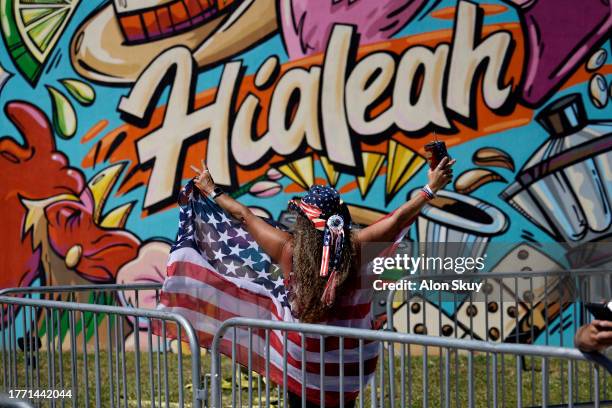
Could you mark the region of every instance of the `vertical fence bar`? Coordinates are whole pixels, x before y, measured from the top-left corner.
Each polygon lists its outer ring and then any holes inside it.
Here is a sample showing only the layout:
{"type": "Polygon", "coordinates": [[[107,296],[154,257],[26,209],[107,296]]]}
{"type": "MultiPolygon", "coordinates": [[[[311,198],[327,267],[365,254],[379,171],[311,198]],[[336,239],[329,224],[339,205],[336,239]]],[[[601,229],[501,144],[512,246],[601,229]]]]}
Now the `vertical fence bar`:
{"type": "Polygon", "coordinates": [[[33,306],[24,306],[24,316],[26,316],[27,323],[24,327],[27,339],[28,360],[25,367],[28,367],[28,373],[29,379],[27,379],[29,384],[31,388],[35,388],[34,381],[34,373],[35,369],[34,365],[37,363],[34,360],[34,346],[35,348],[34,337],[32,331],[32,323],[31,318],[33,306]]]}
{"type": "MultiPolygon", "coordinates": [[[[148,358],[149,377],[150,387],[150,395],[151,407],[155,408],[155,403],[156,397],[154,377],[153,356],[153,347],[151,327],[152,322],[150,318],[147,321],[147,336],[148,358]]],[[[198,384],[194,382],[193,387],[193,392],[196,392],[198,384]]]]}
{"type": "Polygon", "coordinates": [[[428,390],[429,386],[428,385],[429,380],[428,371],[428,354],[427,346],[423,346],[422,368],[423,370],[423,407],[429,407],[428,394],[429,396],[428,390]]]}
{"type": "MultiPolygon", "coordinates": [[[[61,319],[62,314],[61,310],[57,309],[57,335],[58,351],[59,361],[58,361],[60,373],[60,389],[63,390],[64,388],[64,382],[63,363],[62,330],[61,324],[62,318],[61,319]]],[[[65,399],[61,397],[61,406],[64,407],[65,405],[65,399]]]]}
{"type": "Polygon", "coordinates": [[[364,350],[363,351],[364,346],[364,342],[363,338],[358,340],[359,356],[359,404],[360,408],[364,408],[364,402],[365,398],[364,391],[364,350]]]}
{"type": "Polygon", "coordinates": [[[385,350],[384,343],[381,341],[379,344],[379,350],[381,362],[379,365],[380,368],[379,373],[379,402],[381,407],[383,407],[385,402],[385,395],[384,372],[384,366],[385,350]]]}
{"type": "MultiPolygon", "coordinates": [[[[232,336],[232,354],[231,358],[232,364],[232,406],[236,406],[236,344],[237,338],[236,327],[233,327],[232,336]]],[[[242,390],[239,384],[240,390],[240,395],[242,390]]],[[[238,378],[238,382],[240,383],[240,378],[238,378]]]]}
{"type": "Polygon", "coordinates": [[[390,342],[388,344],[389,363],[390,367],[389,372],[389,392],[390,396],[389,397],[391,405],[391,408],[395,408],[395,383],[394,379],[395,373],[394,348],[394,344],[390,342]]]}
{"type": "Polygon", "coordinates": [[[444,351],[444,384],[445,388],[444,393],[444,405],[446,408],[450,408],[450,352],[449,348],[445,348],[444,351]]]}
{"type": "MultiPolygon", "coordinates": [[[[535,384],[535,360],[533,356],[530,357],[531,384],[535,384]]],[[[534,316],[534,300],[533,296],[529,296],[529,310],[530,316],[533,322],[534,316]]],[[[536,387],[532,386],[531,389],[531,405],[535,407],[535,393],[536,387]]],[[[535,335],[534,324],[529,324],[530,336],[531,339],[535,339],[535,335]]],[[[529,292],[533,294],[533,279],[529,279],[529,292]]]]}
{"type": "Polygon", "coordinates": [[[27,322],[24,325],[25,340],[27,341],[27,348],[26,377],[27,384],[33,389],[35,388],[34,381],[34,375],[35,367],[36,363],[34,359],[34,347],[36,347],[34,341],[34,337],[32,331],[32,314],[33,306],[24,306],[23,315],[27,322]]]}
{"type": "Polygon", "coordinates": [[[270,330],[265,330],[265,351],[266,355],[265,366],[265,391],[266,407],[270,407],[270,348],[270,330]]]}
{"type": "Polygon", "coordinates": [[[599,408],[600,406],[600,369],[598,365],[597,364],[593,364],[594,374],[595,379],[594,384],[594,408],[599,408]]]}
{"type": "Polygon", "coordinates": [[[170,404],[169,385],[169,377],[168,372],[169,372],[167,343],[166,320],[161,320],[162,330],[162,339],[163,337],[162,343],[164,358],[164,392],[165,404],[166,408],[169,408],[170,404]]]}
{"type": "Polygon", "coordinates": [[[0,338],[2,349],[2,365],[3,369],[2,373],[3,385],[3,390],[8,391],[9,386],[9,382],[7,378],[7,365],[6,342],[5,337],[8,326],[8,324],[5,328],[4,318],[5,320],[4,313],[4,305],[0,305],[0,328],[1,340],[0,338]]]}
{"type": "Polygon", "coordinates": [[[88,378],[89,374],[88,369],[87,341],[87,330],[86,325],[85,312],[81,311],[80,316],[81,314],[81,332],[82,336],[83,356],[84,365],[83,374],[84,381],[85,387],[84,392],[85,390],[85,402],[87,407],[89,407],[89,382],[88,378]]]}
{"type": "MultiPolygon", "coordinates": [[[[157,389],[156,394],[158,397],[158,407],[162,408],[162,398],[161,371],[160,373],[161,367],[161,360],[160,353],[161,349],[160,338],[158,334],[156,337],[157,342],[156,355],[157,359],[156,360],[157,366],[156,364],[157,370],[157,389]]],[[[155,289],[155,298],[156,304],[159,304],[159,290],[155,289]]],[[[152,319],[149,319],[150,323],[151,323],[152,319]]]]}
{"type": "Polygon", "coordinates": [[[517,406],[518,408],[522,408],[522,373],[520,356],[515,356],[516,361],[517,383],[517,406]]]}
{"type": "Polygon", "coordinates": [[[176,324],[177,328],[177,333],[178,355],[178,376],[179,382],[178,386],[179,398],[179,406],[184,406],[184,395],[183,391],[184,387],[183,382],[183,366],[182,343],[182,327],[178,324],[176,324]]]}
{"type": "Polygon", "coordinates": [[[468,407],[472,408],[475,406],[474,389],[474,383],[473,360],[474,354],[471,350],[468,355],[468,371],[467,375],[468,377],[468,407]]]}
{"type": "Polygon", "coordinates": [[[288,341],[288,333],[285,329],[283,332],[283,404],[284,408],[287,408],[287,363],[288,341]]]}
{"type": "MultiPolygon", "coordinates": [[[[54,368],[52,363],[51,332],[51,313],[49,308],[45,308],[45,333],[47,348],[47,381],[52,388],[53,384],[52,378],[52,372],[54,368]]],[[[87,375],[87,372],[84,373],[87,375]]]]}
{"type": "Polygon", "coordinates": [[[29,360],[28,351],[29,347],[27,342],[26,333],[26,310],[27,306],[23,306],[21,312],[23,329],[24,331],[22,338],[23,342],[23,353],[24,369],[25,367],[24,373],[25,385],[26,389],[30,388],[29,378],[28,371],[28,365],[29,360]]]}
{"type": "Polygon", "coordinates": [[[123,394],[124,408],[128,408],[128,398],[127,375],[127,368],[125,344],[124,329],[124,320],[122,317],[119,326],[119,333],[121,353],[121,368],[122,384],[123,394]]]}
{"type": "MultiPolygon", "coordinates": [[[[38,312],[33,309],[32,312],[32,329],[35,334],[36,338],[36,346],[35,350],[36,356],[36,388],[40,388],[41,371],[40,366],[41,359],[40,356],[40,349],[42,346],[42,341],[39,336],[38,329],[38,312]]],[[[0,311],[2,308],[0,306],[0,311]]]]}
{"type": "Polygon", "coordinates": [[[69,322],[71,357],[71,376],[72,402],[72,406],[74,407],[78,406],[78,376],[77,369],[78,361],[76,351],[77,346],[76,341],[75,326],[74,315],[74,311],[69,311],[69,322]]]}
{"type": "Polygon", "coordinates": [[[574,396],[573,394],[574,390],[573,383],[573,364],[574,364],[573,360],[569,360],[568,363],[568,408],[573,408],[574,406],[574,396]]]}
{"type": "Polygon", "coordinates": [[[320,339],[320,362],[319,360],[320,368],[320,406],[325,408],[325,358],[324,360],[325,352],[325,339],[321,334],[320,339]]]}
{"type": "Polygon", "coordinates": [[[115,353],[115,368],[114,373],[116,380],[116,386],[115,393],[116,401],[115,403],[117,407],[121,407],[121,400],[120,381],[119,358],[120,351],[119,338],[118,327],[120,319],[120,315],[115,315],[113,321],[114,319],[114,329],[115,353]]]}
{"type": "Polygon", "coordinates": [[[2,373],[3,389],[4,391],[8,391],[7,369],[6,344],[5,336],[6,334],[6,329],[4,321],[4,305],[0,304],[0,328],[1,340],[0,338],[1,345],[2,365],[3,369],[2,373]]]}
{"type": "Polygon", "coordinates": [[[498,404],[498,389],[497,391],[498,383],[498,374],[497,369],[498,365],[497,362],[498,358],[498,354],[494,352],[493,354],[492,352],[492,361],[493,369],[492,373],[493,391],[493,407],[497,408],[498,404]]]}
{"type": "Polygon", "coordinates": [[[17,352],[17,341],[16,326],[17,324],[15,312],[15,306],[11,305],[11,343],[12,345],[11,349],[12,353],[13,369],[13,387],[16,388],[19,386],[19,381],[17,367],[18,367],[17,352]]]}
{"type": "Polygon", "coordinates": [[[542,407],[548,407],[549,402],[548,401],[548,380],[549,382],[548,375],[548,359],[544,357],[542,360],[542,407]]]}
{"type": "Polygon", "coordinates": [[[406,400],[405,396],[406,392],[406,386],[405,382],[406,378],[405,369],[405,363],[406,345],[402,343],[401,347],[400,358],[400,364],[401,368],[400,375],[400,403],[402,408],[406,408],[406,400]]]}
{"type": "Polygon", "coordinates": [[[101,378],[100,365],[100,358],[98,324],[98,314],[93,312],[94,342],[94,351],[95,377],[96,385],[95,383],[96,393],[96,406],[99,407],[101,406],[101,386],[100,382],[101,378]]]}
{"type": "MultiPolygon", "coordinates": [[[[443,374],[443,361],[442,354],[443,356],[443,351],[442,347],[438,347],[438,370],[439,392],[439,402],[440,406],[444,406],[444,397],[446,390],[442,391],[442,385],[444,381],[443,374]]],[[[442,308],[441,310],[442,302],[442,291],[438,291],[438,296],[437,303],[440,307],[437,314],[438,326],[438,330],[439,336],[442,332],[442,308]]],[[[471,293],[470,296],[471,299],[471,293]]]]}
{"type": "Polygon", "coordinates": [[[114,387],[113,362],[113,350],[112,331],[111,314],[107,314],[107,330],[108,328],[107,339],[108,345],[107,354],[109,382],[109,400],[111,408],[114,408],[115,404],[114,387]]]}
{"type": "Polygon", "coordinates": [[[374,370],[374,374],[371,379],[370,384],[370,392],[371,408],[375,408],[377,404],[376,383],[376,370],[374,370]]]}
{"type": "MultiPolygon", "coordinates": [[[[142,407],[141,382],[141,374],[140,370],[141,368],[140,345],[140,340],[139,317],[136,315],[134,325],[134,336],[135,358],[136,370],[135,374],[136,378],[136,389],[137,407],[140,408],[142,407]]],[[[136,299],[138,299],[138,292],[136,292],[136,299]]],[[[179,342],[179,349],[181,349],[181,345],[179,342]]],[[[136,300],[137,305],[139,300],[136,300]]]]}
{"type": "Polygon", "coordinates": [[[252,407],[252,370],[253,372],[252,363],[252,339],[253,335],[251,326],[248,329],[248,407],[252,407]]]}
{"type": "Polygon", "coordinates": [[[344,337],[340,335],[339,340],[339,358],[340,382],[339,386],[340,386],[339,392],[340,396],[340,406],[344,406],[344,337]]]}
{"type": "Polygon", "coordinates": [[[302,408],[306,408],[306,401],[307,403],[306,394],[306,362],[305,339],[306,336],[303,332],[301,335],[301,386],[302,408]]]}

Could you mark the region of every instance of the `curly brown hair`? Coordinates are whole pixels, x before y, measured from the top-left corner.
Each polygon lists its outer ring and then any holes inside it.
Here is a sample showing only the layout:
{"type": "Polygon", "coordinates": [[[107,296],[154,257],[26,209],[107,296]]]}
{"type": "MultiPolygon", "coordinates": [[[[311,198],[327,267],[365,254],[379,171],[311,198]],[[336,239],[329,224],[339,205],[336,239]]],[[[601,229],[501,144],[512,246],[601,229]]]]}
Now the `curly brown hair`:
{"type": "MultiPolygon", "coordinates": [[[[296,213],[296,222],[293,228],[293,269],[291,277],[291,284],[294,297],[292,302],[295,309],[294,312],[301,321],[307,323],[313,323],[325,321],[334,305],[327,306],[321,299],[328,278],[319,276],[322,252],[323,232],[316,229],[308,219],[301,215],[296,213]]],[[[338,285],[336,290],[339,294],[345,288],[349,275],[353,274],[356,257],[356,248],[352,233],[346,235],[344,248],[343,248],[341,265],[338,271],[338,285]]]]}

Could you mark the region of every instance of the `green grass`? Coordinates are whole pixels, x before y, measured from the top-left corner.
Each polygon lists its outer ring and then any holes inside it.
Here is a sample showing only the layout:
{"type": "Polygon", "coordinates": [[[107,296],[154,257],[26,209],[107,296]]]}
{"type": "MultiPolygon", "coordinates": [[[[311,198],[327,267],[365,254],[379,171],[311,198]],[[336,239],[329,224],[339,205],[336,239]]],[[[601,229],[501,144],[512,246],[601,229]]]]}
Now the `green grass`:
{"type": "MultiPolygon", "coordinates": [[[[167,380],[169,407],[176,407],[180,397],[178,358],[177,354],[168,353],[165,366],[166,355],[153,353],[151,364],[147,353],[141,353],[139,372],[135,352],[126,352],[124,360],[122,354],[100,352],[98,356],[100,385],[98,392],[101,406],[110,407],[111,393],[116,404],[119,390],[119,404],[124,407],[123,388],[127,387],[127,406],[137,406],[137,382],[141,386],[140,395],[143,407],[151,407],[151,376],[155,389],[155,399],[165,405],[165,384],[167,380]],[[122,376],[124,365],[127,376],[122,376]],[[109,371],[109,356],[111,360],[109,371]]],[[[412,357],[404,353],[404,400],[407,407],[422,406],[425,394],[431,407],[445,406],[445,365],[449,367],[450,407],[468,407],[468,356],[451,354],[447,363],[445,356],[429,355],[427,359],[428,375],[425,383],[423,377],[423,358],[413,351],[412,357]]],[[[498,379],[497,400],[500,407],[517,407],[518,383],[518,372],[522,374],[521,388],[523,406],[542,406],[542,384],[541,359],[534,359],[535,369],[531,371],[532,360],[520,361],[522,369],[517,371],[517,358],[510,356],[498,357],[496,374],[498,379]]],[[[56,352],[54,360],[45,352],[39,352],[39,370],[25,370],[25,357],[21,351],[17,356],[18,368],[18,385],[13,385],[9,388],[26,388],[26,373],[29,381],[34,380],[27,388],[40,389],[51,388],[48,369],[52,361],[55,368],[55,389],[72,389],[72,362],[70,352],[64,352],[62,360],[63,378],[60,378],[60,361],[56,352]]],[[[472,380],[476,407],[493,407],[493,359],[484,355],[475,355],[473,362],[473,375],[472,380]]],[[[76,368],[78,398],[76,402],[79,407],[96,406],[96,355],[90,352],[87,356],[87,370],[83,354],[78,354],[76,368]],[[86,400],[84,375],[87,371],[89,401],[86,400]]],[[[567,403],[568,363],[549,359],[548,395],[550,404],[567,403]]],[[[586,363],[574,363],[574,401],[587,402],[592,400],[594,372],[586,363]]],[[[231,377],[231,359],[224,358],[222,364],[223,388],[223,406],[232,406],[231,377]]],[[[186,406],[191,406],[191,364],[189,355],[183,354],[183,396],[186,406]]],[[[402,384],[400,352],[395,354],[395,406],[400,406],[402,384]]],[[[258,386],[261,390],[265,407],[265,381],[254,374],[252,386],[253,407],[259,402],[258,386]]],[[[612,400],[612,376],[600,376],[600,390],[602,399],[612,400]]],[[[242,406],[248,406],[248,381],[243,377],[242,406]]],[[[271,405],[276,405],[279,400],[279,388],[271,383],[271,405]]],[[[385,406],[390,406],[389,391],[389,372],[385,371],[385,406]]],[[[370,387],[363,392],[364,406],[370,406],[370,387]]],[[[208,373],[210,357],[203,356],[203,373],[208,373]]],[[[4,370],[2,356],[0,352],[0,373],[4,370]]],[[[65,406],[72,406],[72,399],[65,399],[65,406]]],[[[385,370],[389,367],[389,359],[385,356],[385,370]]],[[[376,384],[381,384],[378,370],[376,384]]],[[[41,405],[49,406],[51,402],[47,400],[41,405]]]]}

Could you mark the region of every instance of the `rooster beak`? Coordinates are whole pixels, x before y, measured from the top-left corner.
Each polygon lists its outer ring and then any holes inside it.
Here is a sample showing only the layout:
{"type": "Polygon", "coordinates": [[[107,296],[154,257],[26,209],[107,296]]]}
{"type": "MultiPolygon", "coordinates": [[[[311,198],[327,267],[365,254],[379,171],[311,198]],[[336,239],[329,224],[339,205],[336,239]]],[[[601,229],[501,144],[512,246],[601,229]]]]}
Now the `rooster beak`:
{"type": "Polygon", "coordinates": [[[104,227],[109,228],[122,228],[133,206],[133,203],[128,203],[120,206],[112,210],[105,216],[101,220],[102,211],[110,193],[117,181],[124,167],[123,162],[110,166],[104,169],[92,177],[88,183],[88,187],[92,194],[94,203],[94,209],[93,218],[95,222],[104,227]]]}
{"type": "Polygon", "coordinates": [[[100,222],[100,226],[107,228],[123,228],[132,209],[134,203],[130,202],[115,208],[116,209],[111,210],[108,214],[104,216],[103,220],[100,222]]]}

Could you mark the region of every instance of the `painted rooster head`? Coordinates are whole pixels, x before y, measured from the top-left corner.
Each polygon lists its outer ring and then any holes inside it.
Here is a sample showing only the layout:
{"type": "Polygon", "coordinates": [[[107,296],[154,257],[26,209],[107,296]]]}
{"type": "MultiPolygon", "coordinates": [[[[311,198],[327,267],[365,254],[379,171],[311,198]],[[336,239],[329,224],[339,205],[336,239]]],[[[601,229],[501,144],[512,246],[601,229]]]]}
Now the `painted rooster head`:
{"type": "Polygon", "coordinates": [[[12,136],[0,138],[0,172],[3,180],[0,186],[0,197],[2,204],[0,223],[3,227],[5,247],[2,252],[4,272],[0,274],[0,288],[27,286],[40,277],[45,285],[73,284],[91,282],[107,283],[114,282],[119,268],[137,256],[140,241],[132,234],[124,230],[123,226],[131,208],[131,204],[123,205],[102,216],[103,205],[122,169],[121,164],[108,167],[87,182],[79,170],[70,166],[65,155],[56,150],[52,129],[46,115],[31,104],[20,102],[8,102],[5,107],[5,113],[22,135],[23,141],[20,145],[12,136]]]}

